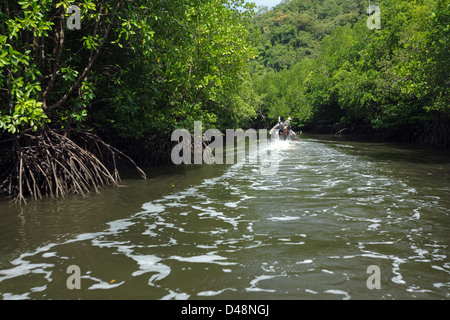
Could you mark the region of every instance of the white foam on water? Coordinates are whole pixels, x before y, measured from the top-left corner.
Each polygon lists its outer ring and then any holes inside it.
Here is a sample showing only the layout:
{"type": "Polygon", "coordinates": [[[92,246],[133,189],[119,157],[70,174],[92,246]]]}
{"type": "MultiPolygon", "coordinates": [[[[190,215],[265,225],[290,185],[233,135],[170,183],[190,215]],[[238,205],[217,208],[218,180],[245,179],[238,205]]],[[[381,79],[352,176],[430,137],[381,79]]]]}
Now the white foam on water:
{"type": "Polygon", "coordinates": [[[189,257],[173,256],[172,256],[167,259],[171,259],[183,262],[196,263],[211,263],[221,265],[236,265],[236,263],[232,262],[225,262],[223,261],[228,259],[227,258],[219,255],[213,254],[204,254],[206,255],[201,255],[189,257]]]}
{"type": "Polygon", "coordinates": [[[350,300],[351,296],[346,292],[341,290],[337,290],[331,289],[330,290],[326,290],[325,293],[328,293],[338,295],[344,295],[343,300],[350,300]]]}
{"type": "Polygon", "coordinates": [[[450,271],[445,269],[445,268],[435,265],[433,265],[430,267],[436,270],[443,271],[449,274],[450,274],[450,271]]]}
{"type": "Polygon", "coordinates": [[[147,202],[149,203],[145,203],[142,205],[142,209],[146,211],[143,213],[161,213],[165,211],[165,206],[161,204],[156,204],[153,202],[147,202]]]}
{"type": "Polygon", "coordinates": [[[395,243],[394,241],[375,241],[371,242],[358,242],[362,244],[377,245],[391,245],[395,243]]]}
{"type": "Polygon", "coordinates": [[[216,296],[224,292],[229,290],[230,291],[238,291],[234,288],[225,288],[225,289],[214,291],[213,290],[209,291],[204,291],[197,293],[197,296],[204,296],[209,297],[216,296]]]}
{"type": "Polygon", "coordinates": [[[0,270],[0,283],[5,280],[14,278],[25,275],[31,273],[36,273],[45,274],[45,278],[49,281],[51,281],[51,271],[45,271],[46,268],[51,268],[55,266],[54,264],[44,263],[33,263],[29,261],[23,259],[27,257],[36,255],[40,253],[44,250],[47,250],[54,246],[46,246],[37,249],[35,254],[31,253],[24,253],[18,258],[10,262],[14,265],[17,266],[9,269],[0,270]]]}
{"type": "Polygon", "coordinates": [[[375,231],[382,225],[378,223],[372,223],[374,224],[370,224],[367,228],[368,231],[375,231]]]}
{"type": "Polygon", "coordinates": [[[425,259],[425,255],[429,254],[429,251],[427,250],[418,248],[416,245],[412,244],[411,243],[411,248],[416,254],[416,256],[411,256],[407,258],[410,259],[415,259],[417,262],[417,259],[425,259]]]}
{"type": "Polygon", "coordinates": [[[116,288],[126,282],[124,281],[117,283],[111,283],[92,276],[88,274],[86,275],[84,275],[80,278],[87,279],[88,279],[92,281],[97,282],[89,287],[88,286],[88,290],[106,290],[116,288]]]}
{"type": "Polygon", "coordinates": [[[239,201],[235,202],[230,202],[224,203],[225,206],[233,208],[237,208],[239,203],[241,202],[239,201]]]}
{"type": "Polygon", "coordinates": [[[415,209],[413,210],[414,212],[414,216],[413,214],[412,219],[418,220],[418,218],[419,220],[421,216],[419,210],[420,209],[415,209]]]}
{"type": "Polygon", "coordinates": [[[6,300],[24,300],[29,299],[29,293],[19,294],[20,295],[9,293],[3,293],[3,299],[6,300]]]}
{"type": "Polygon", "coordinates": [[[450,289],[450,282],[446,282],[448,283],[434,283],[433,286],[437,288],[445,287],[449,287],[450,289]]]}
{"type": "Polygon", "coordinates": [[[46,290],[47,289],[47,285],[43,285],[45,286],[34,287],[29,290],[32,292],[42,292],[46,290]]]}
{"type": "Polygon", "coordinates": [[[134,222],[130,221],[130,219],[120,219],[122,220],[117,220],[110,222],[106,223],[109,227],[108,231],[111,233],[117,234],[117,233],[125,230],[129,227],[135,224],[134,222]]]}
{"type": "Polygon", "coordinates": [[[55,252],[47,252],[41,255],[43,256],[41,257],[46,258],[54,257],[58,254],[55,252]]]}
{"type": "Polygon", "coordinates": [[[139,270],[132,273],[132,276],[139,276],[146,273],[155,273],[155,275],[151,276],[148,282],[149,286],[155,286],[154,282],[166,278],[171,272],[171,268],[165,264],[159,263],[162,259],[154,255],[140,255],[130,254],[128,256],[137,262],[139,266],[139,270]]]}
{"type": "Polygon", "coordinates": [[[433,292],[432,290],[424,289],[422,289],[418,286],[411,285],[411,286],[406,289],[407,292],[416,293],[426,293],[433,292]]]}
{"type": "Polygon", "coordinates": [[[322,269],[321,271],[325,273],[332,274],[334,274],[334,272],[326,269],[322,269]]]}
{"type": "Polygon", "coordinates": [[[246,287],[246,291],[251,292],[276,292],[276,290],[272,289],[266,289],[260,288],[257,286],[260,281],[262,281],[279,277],[279,275],[260,275],[262,276],[258,276],[250,282],[251,287],[247,288],[246,287]]]}
{"type": "Polygon", "coordinates": [[[393,265],[392,272],[397,276],[392,277],[391,280],[393,282],[397,284],[406,284],[406,282],[404,281],[402,276],[399,271],[400,269],[400,265],[401,263],[405,263],[406,261],[405,259],[397,258],[399,257],[394,257],[394,262],[393,260],[392,267],[393,265]]]}
{"type": "Polygon", "coordinates": [[[157,233],[152,230],[154,230],[158,227],[157,226],[156,224],[151,224],[153,225],[147,225],[147,230],[142,233],[143,235],[147,235],[151,237],[156,237],[158,234],[157,233]]]}
{"type": "Polygon", "coordinates": [[[170,203],[166,203],[165,206],[170,207],[174,207],[176,208],[181,207],[185,207],[189,205],[187,204],[186,204],[179,202],[168,202],[170,203]]]}
{"type": "Polygon", "coordinates": [[[290,221],[299,220],[300,218],[301,217],[291,216],[280,216],[276,217],[272,217],[268,218],[268,220],[275,221],[290,221]]]}
{"type": "Polygon", "coordinates": [[[166,294],[168,295],[162,297],[160,300],[185,300],[189,299],[190,295],[186,293],[178,293],[173,291],[169,289],[169,294],[166,294]]]}
{"type": "Polygon", "coordinates": [[[313,294],[318,294],[318,292],[316,291],[314,291],[310,289],[305,289],[305,292],[313,294]]]}
{"type": "Polygon", "coordinates": [[[197,245],[196,247],[200,249],[217,249],[217,246],[215,245],[197,245]]]}
{"type": "Polygon", "coordinates": [[[83,241],[90,240],[94,239],[99,237],[108,235],[108,233],[106,232],[98,232],[96,233],[86,233],[78,235],[77,236],[75,239],[72,239],[62,243],[63,244],[68,244],[70,243],[83,241]]]}

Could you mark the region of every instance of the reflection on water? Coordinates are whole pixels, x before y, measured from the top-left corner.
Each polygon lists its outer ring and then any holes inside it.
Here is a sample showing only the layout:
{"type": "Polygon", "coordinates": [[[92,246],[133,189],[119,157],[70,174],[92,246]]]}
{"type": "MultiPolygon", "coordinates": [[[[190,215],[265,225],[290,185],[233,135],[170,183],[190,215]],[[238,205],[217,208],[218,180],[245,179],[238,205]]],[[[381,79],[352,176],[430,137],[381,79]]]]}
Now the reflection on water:
{"type": "Polygon", "coordinates": [[[297,143],[280,142],[272,145],[272,152],[278,153],[280,164],[277,175],[262,175],[257,164],[242,163],[233,165],[193,166],[149,170],[150,181],[124,180],[124,188],[102,190],[102,194],[36,203],[21,209],[4,203],[0,204],[0,295],[5,299],[343,299],[448,299],[450,295],[449,228],[450,198],[448,154],[395,146],[391,144],[325,140],[310,136],[297,143]],[[69,265],[78,265],[81,271],[81,290],[69,290],[66,285],[69,265]],[[380,266],[381,274],[381,289],[368,290],[366,283],[368,277],[367,268],[372,265],[380,266]]]}

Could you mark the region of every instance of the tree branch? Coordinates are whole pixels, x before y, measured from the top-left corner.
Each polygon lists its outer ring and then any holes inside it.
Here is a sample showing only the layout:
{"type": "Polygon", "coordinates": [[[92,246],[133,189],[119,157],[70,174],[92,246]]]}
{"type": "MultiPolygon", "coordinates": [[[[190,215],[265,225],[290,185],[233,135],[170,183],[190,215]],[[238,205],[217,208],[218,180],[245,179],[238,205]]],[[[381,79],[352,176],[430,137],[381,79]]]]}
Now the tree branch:
{"type": "MultiPolygon", "coordinates": [[[[111,29],[115,21],[116,15],[114,15],[111,20],[110,24],[107,27],[102,41],[93,56],[91,52],[88,64],[85,68],[82,73],[64,96],[58,101],[52,105],[47,108],[47,111],[51,111],[59,107],[65,103],[76,88],[80,86],[81,83],[86,77],[89,73],[95,61],[99,55],[101,50],[107,39],[111,29]]],[[[119,9],[123,2],[123,1],[119,1],[114,11],[114,12],[118,12],[119,9]]]]}
{"type": "Polygon", "coordinates": [[[48,94],[51,90],[53,86],[59,66],[61,61],[64,43],[65,34],[64,33],[64,23],[65,19],[64,11],[61,9],[60,17],[59,32],[57,35],[58,39],[58,46],[56,51],[54,64],[51,76],[46,88],[44,92],[42,97],[43,103],[43,107],[44,111],[47,107],[46,100],[48,94]]]}

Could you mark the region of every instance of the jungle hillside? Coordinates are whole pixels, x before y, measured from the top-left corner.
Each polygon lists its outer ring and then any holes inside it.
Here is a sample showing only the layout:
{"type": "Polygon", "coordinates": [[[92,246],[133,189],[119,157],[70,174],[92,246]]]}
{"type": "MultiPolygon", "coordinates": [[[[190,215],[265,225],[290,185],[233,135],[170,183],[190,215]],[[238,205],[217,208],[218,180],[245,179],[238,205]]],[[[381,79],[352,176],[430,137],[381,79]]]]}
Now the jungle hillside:
{"type": "Polygon", "coordinates": [[[252,23],[261,33],[258,48],[258,57],[252,65],[252,82],[258,105],[258,123],[267,125],[281,115],[292,116],[298,128],[332,134],[339,132],[365,133],[393,140],[399,140],[431,146],[449,147],[450,139],[450,115],[448,90],[450,83],[449,71],[450,53],[449,40],[450,2],[445,0],[417,1],[386,0],[370,3],[379,7],[380,28],[371,28],[376,13],[369,9],[369,1],[351,0],[314,1],[300,0],[284,1],[272,10],[260,8],[252,23]]]}

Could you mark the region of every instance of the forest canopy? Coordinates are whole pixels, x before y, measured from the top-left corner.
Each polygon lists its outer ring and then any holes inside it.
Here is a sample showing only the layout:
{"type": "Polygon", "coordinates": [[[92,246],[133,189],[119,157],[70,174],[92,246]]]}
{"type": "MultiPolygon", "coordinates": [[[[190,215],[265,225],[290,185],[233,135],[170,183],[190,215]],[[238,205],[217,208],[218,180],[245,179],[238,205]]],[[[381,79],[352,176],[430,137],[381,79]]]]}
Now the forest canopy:
{"type": "Polygon", "coordinates": [[[188,123],[195,117],[213,124],[231,119],[247,119],[253,115],[250,98],[245,91],[248,78],[247,61],[255,55],[250,25],[252,15],[251,6],[239,0],[196,0],[82,1],[22,0],[2,2],[0,20],[0,66],[3,70],[0,74],[0,127],[10,133],[31,129],[35,131],[48,125],[62,127],[90,127],[103,131],[109,130],[121,136],[141,137],[188,123]],[[69,17],[67,10],[71,4],[77,4],[81,10],[81,30],[69,30],[65,24],[69,17]]]}

